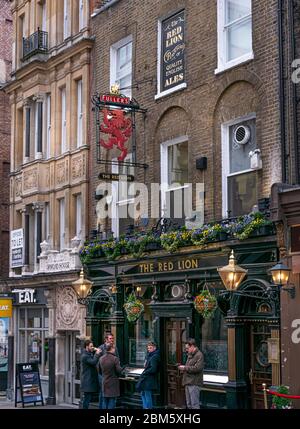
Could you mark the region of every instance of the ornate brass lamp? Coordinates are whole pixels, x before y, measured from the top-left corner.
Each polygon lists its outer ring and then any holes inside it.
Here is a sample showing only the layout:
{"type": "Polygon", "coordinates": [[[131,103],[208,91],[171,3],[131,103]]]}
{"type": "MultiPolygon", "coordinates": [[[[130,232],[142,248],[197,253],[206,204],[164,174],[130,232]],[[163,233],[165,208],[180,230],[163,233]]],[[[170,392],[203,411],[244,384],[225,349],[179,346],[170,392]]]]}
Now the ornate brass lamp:
{"type": "Polygon", "coordinates": [[[272,274],[272,277],[273,283],[279,287],[284,291],[287,291],[290,295],[292,299],[295,298],[295,286],[292,286],[288,287],[289,280],[291,271],[292,270],[281,261],[268,271],[272,274]]]}
{"type": "Polygon", "coordinates": [[[78,296],[78,302],[82,304],[85,304],[85,300],[86,300],[90,292],[93,285],[93,282],[89,281],[88,279],[84,278],[84,271],[82,267],[80,274],[79,279],[73,282],[72,285],[76,292],[78,296]]]}
{"type": "Polygon", "coordinates": [[[225,285],[226,289],[230,291],[235,291],[239,286],[247,274],[248,270],[244,269],[236,264],[236,261],[234,256],[234,252],[232,249],[231,254],[229,260],[229,264],[226,266],[217,269],[220,276],[224,285],[225,285]]]}

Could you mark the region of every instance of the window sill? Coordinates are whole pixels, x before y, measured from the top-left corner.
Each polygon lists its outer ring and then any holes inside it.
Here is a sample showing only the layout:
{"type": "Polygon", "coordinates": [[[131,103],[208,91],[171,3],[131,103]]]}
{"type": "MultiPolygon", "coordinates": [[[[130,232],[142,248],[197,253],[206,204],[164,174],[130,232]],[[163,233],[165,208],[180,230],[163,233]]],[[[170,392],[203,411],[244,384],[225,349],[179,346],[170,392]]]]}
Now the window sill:
{"type": "Polygon", "coordinates": [[[221,74],[222,73],[233,68],[243,64],[250,61],[254,59],[254,53],[252,52],[248,54],[236,59],[229,62],[224,65],[220,65],[216,70],[215,68],[215,75],[221,74]]]}
{"type": "Polygon", "coordinates": [[[185,83],[183,83],[169,90],[164,91],[155,95],[154,99],[157,100],[164,97],[176,92],[184,89],[187,88],[187,84],[185,83]]]}

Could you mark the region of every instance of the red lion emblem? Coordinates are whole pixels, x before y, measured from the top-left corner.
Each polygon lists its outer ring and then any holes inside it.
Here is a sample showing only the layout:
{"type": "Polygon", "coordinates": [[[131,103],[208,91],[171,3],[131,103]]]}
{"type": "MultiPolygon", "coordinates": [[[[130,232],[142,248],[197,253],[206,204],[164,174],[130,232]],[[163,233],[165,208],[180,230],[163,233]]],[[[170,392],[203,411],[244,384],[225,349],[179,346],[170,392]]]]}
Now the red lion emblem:
{"type": "Polygon", "coordinates": [[[100,127],[100,131],[106,134],[110,135],[108,142],[100,138],[100,145],[107,149],[112,149],[114,145],[121,151],[118,161],[124,161],[125,157],[127,156],[128,150],[125,145],[132,133],[132,123],[131,119],[125,117],[125,112],[122,110],[113,110],[103,109],[103,123],[100,127]]]}

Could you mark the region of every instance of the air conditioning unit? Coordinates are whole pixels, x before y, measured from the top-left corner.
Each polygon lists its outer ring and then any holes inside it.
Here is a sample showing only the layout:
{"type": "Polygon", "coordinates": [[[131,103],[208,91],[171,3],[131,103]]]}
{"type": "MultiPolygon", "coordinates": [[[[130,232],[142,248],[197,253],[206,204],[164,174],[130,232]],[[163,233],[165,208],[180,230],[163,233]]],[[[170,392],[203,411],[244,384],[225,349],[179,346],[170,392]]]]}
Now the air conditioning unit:
{"type": "Polygon", "coordinates": [[[244,145],[248,143],[251,137],[251,130],[249,126],[247,125],[239,125],[234,129],[233,136],[235,144],[244,145]]]}

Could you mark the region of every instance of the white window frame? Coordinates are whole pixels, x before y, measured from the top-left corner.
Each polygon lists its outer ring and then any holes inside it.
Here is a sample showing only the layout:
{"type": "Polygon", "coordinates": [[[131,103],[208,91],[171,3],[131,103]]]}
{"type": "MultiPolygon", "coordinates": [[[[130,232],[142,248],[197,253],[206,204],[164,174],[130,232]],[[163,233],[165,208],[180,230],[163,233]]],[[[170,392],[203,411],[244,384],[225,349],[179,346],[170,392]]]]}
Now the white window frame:
{"type": "Polygon", "coordinates": [[[182,143],[189,142],[189,139],[187,135],[181,136],[171,140],[161,143],[161,201],[161,216],[165,216],[166,199],[167,193],[171,191],[176,191],[182,189],[188,189],[190,185],[186,184],[181,186],[170,186],[168,182],[168,148],[171,146],[182,143]]]}
{"type": "Polygon", "coordinates": [[[50,204],[51,203],[47,202],[45,204],[45,212],[44,219],[45,225],[44,234],[44,240],[48,242],[49,242],[50,236],[50,204]]]}
{"type": "MultiPolygon", "coordinates": [[[[254,59],[253,45],[253,41],[252,32],[251,33],[251,51],[248,53],[241,56],[230,61],[227,61],[227,32],[225,23],[226,15],[226,4],[227,0],[218,0],[217,7],[217,17],[218,47],[218,66],[214,73],[217,74],[243,63],[254,59]]],[[[251,13],[248,15],[240,19],[235,21],[235,22],[248,20],[251,16],[251,27],[253,32],[252,13],[252,0],[251,2],[251,13]]]]}
{"type": "MultiPolygon", "coordinates": [[[[122,39],[110,47],[110,87],[115,84],[118,79],[117,78],[117,51],[122,47],[130,43],[132,43],[132,48],[133,46],[133,39],[132,35],[130,35],[125,38],[122,39]]],[[[132,86],[133,70],[133,63],[131,59],[131,84],[132,86]]],[[[129,87],[127,91],[130,93],[128,96],[130,99],[132,96],[132,89],[130,88],[129,87]]]]}
{"type": "Polygon", "coordinates": [[[162,28],[162,22],[169,17],[165,17],[158,20],[158,28],[157,32],[158,36],[157,43],[157,93],[154,98],[156,100],[173,93],[184,89],[188,87],[186,82],[181,83],[176,86],[169,89],[161,92],[161,54],[162,48],[161,44],[162,28]]]}
{"type": "Polygon", "coordinates": [[[85,27],[84,18],[84,0],[79,0],[78,8],[78,12],[79,18],[78,16],[79,27],[79,31],[80,31],[85,27]]]}
{"type": "Polygon", "coordinates": [[[63,34],[64,40],[68,38],[70,35],[70,15],[69,0],[62,0],[64,1],[63,8],[63,34]]]}
{"type": "MultiPolygon", "coordinates": [[[[119,200],[119,186],[120,186],[118,181],[112,181],[112,232],[114,233],[114,237],[119,237],[120,233],[119,222],[118,211],[118,207],[134,203],[134,198],[128,198],[123,200],[119,200]]],[[[115,174],[119,174],[119,166],[117,163],[117,158],[115,158],[111,161],[113,161],[116,163],[112,164],[112,173],[115,174]]],[[[132,153],[129,153],[124,160],[124,162],[132,162],[132,153]]]]}
{"type": "Polygon", "coordinates": [[[46,97],[46,142],[45,155],[46,159],[49,159],[51,154],[51,94],[47,94],[46,97]]]}
{"type": "Polygon", "coordinates": [[[59,246],[61,252],[64,248],[65,250],[65,215],[65,199],[63,198],[59,200],[59,246]]]}
{"type": "Polygon", "coordinates": [[[46,4],[47,4],[46,0],[44,0],[42,4],[41,5],[41,13],[42,17],[41,28],[42,26],[41,30],[46,32],[47,30],[47,9],[46,4]]]}
{"type": "Polygon", "coordinates": [[[83,143],[83,113],[82,92],[82,79],[76,80],[77,84],[77,148],[81,147],[83,143]]]}
{"type": "Polygon", "coordinates": [[[63,154],[66,150],[66,88],[64,87],[65,88],[61,88],[61,113],[61,154],[63,154]]]}
{"type": "Polygon", "coordinates": [[[79,194],[75,196],[76,202],[76,227],[75,234],[77,238],[82,238],[82,196],[83,195],[79,194]]]}
{"type": "Polygon", "coordinates": [[[254,171],[253,169],[249,169],[236,172],[230,174],[230,155],[229,150],[230,146],[229,137],[229,128],[234,125],[236,125],[245,121],[256,119],[256,113],[252,113],[242,117],[236,118],[221,125],[222,152],[222,212],[223,218],[228,218],[228,178],[239,175],[249,173],[254,171]]]}

